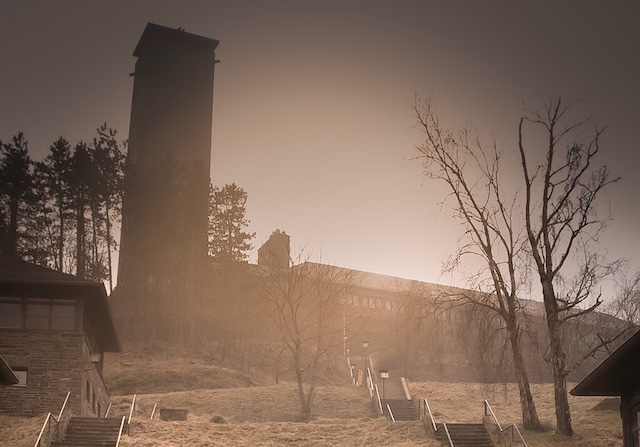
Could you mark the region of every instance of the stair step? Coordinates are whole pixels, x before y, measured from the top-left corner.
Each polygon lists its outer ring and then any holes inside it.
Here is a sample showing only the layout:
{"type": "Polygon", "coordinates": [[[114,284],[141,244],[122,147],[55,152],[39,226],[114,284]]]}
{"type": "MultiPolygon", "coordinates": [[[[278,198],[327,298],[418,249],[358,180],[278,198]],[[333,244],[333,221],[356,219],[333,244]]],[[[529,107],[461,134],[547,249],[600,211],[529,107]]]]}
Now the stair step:
{"type": "Polygon", "coordinates": [[[401,399],[386,399],[382,401],[384,414],[388,414],[387,404],[391,408],[391,412],[392,412],[395,420],[415,420],[419,419],[419,411],[415,404],[413,400],[401,399]]]}
{"type": "MultiPolygon", "coordinates": [[[[447,424],[447,429],[453,442],[456,447],[493,447],[493,444],[483,424],[471,424],[453,423],[451,424],[447,424]]],[[[448,442],[446,433],[442,427],[443,424],[437,424],[436,439],[444,442],[448,442]]]]}
{"type": "Polygon", "coordinates": [[[50,447],[113,447],[117,440],[121,424],[121,419],[113,418],[108,418],[72,417],[67,428],[62,440],[58,441],[52,441],[50,447]]]}

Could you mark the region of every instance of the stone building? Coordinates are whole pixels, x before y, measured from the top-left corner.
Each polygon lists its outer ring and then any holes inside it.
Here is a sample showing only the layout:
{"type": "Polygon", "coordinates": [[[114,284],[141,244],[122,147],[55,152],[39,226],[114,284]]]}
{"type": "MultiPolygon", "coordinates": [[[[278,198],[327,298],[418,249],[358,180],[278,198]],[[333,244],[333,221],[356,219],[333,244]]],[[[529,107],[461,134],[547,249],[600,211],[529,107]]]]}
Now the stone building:
{"type": "Polygon", "coordinates": [[[0,356],[3,360],[0,364],[7,386],[0,387],[0,413],[29,416],[58,410],[64,401],[67,392],[71,392],[68,404],[75,415],[89,416],[104,415],[111,398],[103,377],[103,362],[105,352],[120,352],[121,346],[115,328],[104,284],[87,281],[13,258],[0,257],[0,356]],[[16,384],[11,384],[15,378],[20,381],[16,384]]]}

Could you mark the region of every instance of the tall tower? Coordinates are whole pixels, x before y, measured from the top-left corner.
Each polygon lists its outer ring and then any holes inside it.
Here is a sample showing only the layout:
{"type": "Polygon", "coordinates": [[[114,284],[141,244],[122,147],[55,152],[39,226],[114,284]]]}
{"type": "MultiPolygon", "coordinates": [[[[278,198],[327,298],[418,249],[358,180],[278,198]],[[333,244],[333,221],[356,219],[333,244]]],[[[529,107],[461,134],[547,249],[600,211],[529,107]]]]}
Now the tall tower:
{"type": "Polygon", "coordinates": [[[194,292],[195,269],[207,256],[207,204],[210,173],[213,92],[216,40],[149,23],[146,27],[133,53],[136,58],[128,150],[128,164],[125,180],[117,292],[114,298],[116,317],[125,329],[151,325],[175,317],[175,308],[181,306],[194,292]]]}

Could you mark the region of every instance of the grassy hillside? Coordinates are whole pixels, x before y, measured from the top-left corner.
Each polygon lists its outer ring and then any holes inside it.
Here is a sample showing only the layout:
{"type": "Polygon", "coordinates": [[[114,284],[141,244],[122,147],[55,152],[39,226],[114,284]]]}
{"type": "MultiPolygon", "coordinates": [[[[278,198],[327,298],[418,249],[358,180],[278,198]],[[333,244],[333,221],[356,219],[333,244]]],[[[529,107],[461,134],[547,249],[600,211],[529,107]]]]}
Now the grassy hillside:
{"type": "MultiPolygon", "coordinates": [[[[225,446],[375,446],[440,446],[434,440],[429,439],[420,421],[392,424],[381,418],[375,418],[366,390],[352,386],[326,385],[319,387],[313,410],[313,419],[308,422],[298,422],[299,406],[295,384],[287,380],[275,385],[272,378],[256,369],[252,370],[252,375],[231,368],[204,352],[196,355],[184,355],[165,351],[120,355],[109,359],[104,373],[113,395],[113,416],[127,414],[133,391],[138,393],[138,403],[129,435],[123,439],[122,447],[225,446]],[[160,408],[180,408],[188,410],[188,420],[183,422],[168,422],[149,419],[154,403],[160,408]]],[[[576,447],[621,447],[621,423],[616,402],[596,410],[602,398],[570,398],[576,436],[570,439],[553,435],[554,412],[553,405],[553,388],[551,384],[532,385],[540,418],[548,429],[545,433],[523,432],[529,446],[576,447]]],[[[489,401],[503,426],[519,422],[520,414],[517,388],[514,384],[496,385],[464,383],[415,382],[409,385],[415,398],[427,398],[437,422],[480,422],[483,414],[483,399],[489,401]]],[[[44,419],[43,415],[36,418],[22,418],[0,417],[0,446],[32,447],[44,419]]]]}
{"type": "MultiPolygon", "coordinates": [[[[372,419],[371,406],[364,388],[346,387],[320,387],[314,411],[315,419],[308,423],[296,422],[298,406],[294,383],[285,383],[278,385],[248,388],[192,391],[139,396],[140,407],[125,446],[158,446],[163,447],[183,445],[209,446],[226,445],[315,445],[338,446],[384,445],[420,446],[439,445],[428,438],[420,422],[389,424],[383,418],[372,419]],[[153,403],[174,408],[185,408],[189,410],[188,422],[165,422],[148,419],[153,403]],[[225,423],[215,423],[220,415],[225,423]]],[[[544,433],[522,432],[529,446],[586,447],[617,447],[621,445],[621,426],[616,404],[606,406],[605,410],[594,409],[603,401],[599,398],[570,398],[576,435],[570,439],[553,434],[554,409],[551,384],[535,385],[533,389],[540,416],[548,430],[544,433]]],[[[502,426],[518,423],[520,413],[517,388],[514,384],[500,385],[439,383],[411,383],[412,393],[417,397],[427,397],[437,422],[480,422],[483,414],[483,400],[488,399],[502,426]]],[[[130,396],[118,397],[118,409],[125,412],[130,396]]]]}

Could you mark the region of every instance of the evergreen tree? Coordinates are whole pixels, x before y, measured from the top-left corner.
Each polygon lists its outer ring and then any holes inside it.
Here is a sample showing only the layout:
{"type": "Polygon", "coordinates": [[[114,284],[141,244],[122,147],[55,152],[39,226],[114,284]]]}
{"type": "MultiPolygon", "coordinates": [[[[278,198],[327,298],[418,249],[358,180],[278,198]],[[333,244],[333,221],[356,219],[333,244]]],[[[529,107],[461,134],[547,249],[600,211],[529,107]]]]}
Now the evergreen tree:
{"type": "Polygon", "coordinates": [[[102,217],[105,225],[104,234],[107,252],[107,277],[109,281],[110,292],[113,288],[112,253],[118,246],[113,236],[113,225],[120,220],[123,191],[124,169],[126,157],[123,150],[126,143],[119,145],[115,138],[117,132],[103,124],[98,130],[98,138],[94,140],[93,160],[97,174],[97,194],[101,201],[104,213],[102,217]]]}
{"type": "Polygon", "coordinates": [[[40,187],[48,198],[49,203],[43,203],[41,211],[48,225],[48,239],[50,243],[49,252],[54,268],[59,271],[65,271],[65,253],[67,232],[69,225],[68,221],[70,209],[70,176],[69,172],[70,168],[71,150],[69,142],[61,136],[49,147],[49,153],[43,162],[36,162],[36,172],[40,187]]]}
{"type": "Polygon", "coordinates": [[[28,203],[33,200],[32,188],[34,179],[33,168],[33,163],[28,153],[28,143],[21,131],[12,138],[12,142],[0,144],[2,158],[0,162],[0,213],[1,249],[2,253],[11,256],[19,256],[19,240],[28,226],[24,222],[28,216],[25,210],[28,203]]]}
{"type": "Polygon", "coordinates": [[[245,230],[249,223],[245,216],[246,212],[245,206],[248,194],[240,187],[233,183],[220,187],[210,188],[209,201],[209,255],[219,261],[230,262],[246,261],[248,257],[246,252],[252,249],[251,239],[255,237],[255,233],[250,233],[245,230]]]}
{"type": "Polygon", "coordinates": [[[75,275],[81,278],[87,278],[87,273],[88,262],[86,237],[87,225],[87,217],[86,213],[90,200],[90,191],[93,171],[91,158],[88,147],[85,142],[80,142],[75,146],[73,154],[70,159],[70,168],[68,172],[68,180],[70,187],[70,204],[73,210],[75,221],[76,243],[75,252],[76,270],[75,275]]]}

